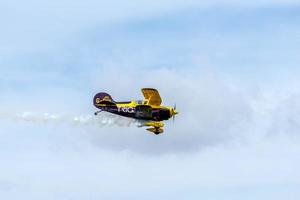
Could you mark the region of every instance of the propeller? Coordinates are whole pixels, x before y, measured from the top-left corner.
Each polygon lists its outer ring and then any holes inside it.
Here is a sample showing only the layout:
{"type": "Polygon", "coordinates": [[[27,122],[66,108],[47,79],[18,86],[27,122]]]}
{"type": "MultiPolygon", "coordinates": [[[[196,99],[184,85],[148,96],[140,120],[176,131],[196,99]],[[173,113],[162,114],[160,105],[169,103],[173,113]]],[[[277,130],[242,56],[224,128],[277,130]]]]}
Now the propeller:
{"type": "Polygon", "coordinates": [[[175,120],[175,115],[179,113],[176,111],[176,102],[175,104],[172,111],[173,119],[173,123],[175,120]]]}

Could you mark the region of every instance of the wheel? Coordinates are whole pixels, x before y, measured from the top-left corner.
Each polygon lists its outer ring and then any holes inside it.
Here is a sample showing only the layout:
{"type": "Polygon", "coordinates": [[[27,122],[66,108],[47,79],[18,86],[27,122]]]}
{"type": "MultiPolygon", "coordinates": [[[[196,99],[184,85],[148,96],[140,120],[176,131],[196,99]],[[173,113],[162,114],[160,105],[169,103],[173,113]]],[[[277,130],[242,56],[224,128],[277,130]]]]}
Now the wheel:
{"type": "Polygon", "coordinates": [[[157,135],[161,133],[159,129],[156,129],[154,133],[155,134],[157,135]]]}

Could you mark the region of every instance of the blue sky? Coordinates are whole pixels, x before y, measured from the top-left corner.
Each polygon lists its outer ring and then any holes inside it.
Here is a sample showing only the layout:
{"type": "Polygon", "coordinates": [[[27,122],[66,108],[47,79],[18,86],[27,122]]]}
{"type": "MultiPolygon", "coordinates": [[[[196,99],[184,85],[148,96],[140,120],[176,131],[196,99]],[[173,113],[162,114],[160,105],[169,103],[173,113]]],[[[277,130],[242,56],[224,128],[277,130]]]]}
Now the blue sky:
{"type": "Polygon", "coordinates": [[[117,0],[108,2],[91,0],[74,2],[69,0],[48,2],[31,0],[26,2],[0,1],[0,20],[1,24],[0,41],[0,126],[0,158],[3,163],[0,167],[0,196],[6,199],[199,199],[299,199],[299,170],[300,86],[299,78],[300,52],[300,3],[296,1],[267,0],[263,1],[169,1],[154,2],[148,0],[124,2],[117,0]],[[115,100],[141,99],[141,87],[154,87],[160,90],[164,105],[177,104],[180,113],[175,122],[166,123],[165,134],[158,136],[151,135],[142,128],[128,127],[122,125],[100,126],[90,116],[95,110],[91,101],[94,94],[106,90],[115,100]],[[82,116],[86,123],[69,123],[72,116],[82,116]],[[54,121],[44,119],[45,112],[59,117],[54,121]]]}

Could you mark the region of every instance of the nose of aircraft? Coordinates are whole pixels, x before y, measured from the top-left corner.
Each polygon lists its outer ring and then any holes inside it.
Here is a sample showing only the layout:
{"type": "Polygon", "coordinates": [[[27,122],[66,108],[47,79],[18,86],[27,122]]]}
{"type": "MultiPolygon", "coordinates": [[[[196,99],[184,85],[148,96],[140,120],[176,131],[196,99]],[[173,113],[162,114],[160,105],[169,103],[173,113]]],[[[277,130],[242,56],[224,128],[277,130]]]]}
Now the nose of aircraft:
{"type": "MultiPolygon", "coordinates": [[[[178,112],[175,108],[172,108],[171,111],[171,115],[173,118],[173,123],[175,120],[175,115],[179,113],[178,112]]],[[[175,105],[175,107],[176,107],[176,106],[175,105]]]]}
{"type": "Polygon", "coordinates": [[[172,116],[179,114],[177,113],[179,112],[175,109],[172,109],[172,116]]]}
{"type": "Polygon", "coordinates": [[[175,110],[173,111],[173,115],[175,115],[179,113],[177,112],[179,111],[175,110]]]}

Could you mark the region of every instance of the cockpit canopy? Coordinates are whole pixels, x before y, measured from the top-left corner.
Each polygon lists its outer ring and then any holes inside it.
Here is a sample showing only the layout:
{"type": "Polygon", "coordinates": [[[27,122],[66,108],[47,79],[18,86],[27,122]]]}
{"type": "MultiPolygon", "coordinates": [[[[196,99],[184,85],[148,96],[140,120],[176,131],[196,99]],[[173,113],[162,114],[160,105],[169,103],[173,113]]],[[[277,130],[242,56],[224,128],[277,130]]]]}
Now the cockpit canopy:
{"type": "Polygon", "coordinates": [[[136,100],[136,103],[139,105],[147,105],[148,101],[144,100],[136,100]]]}

